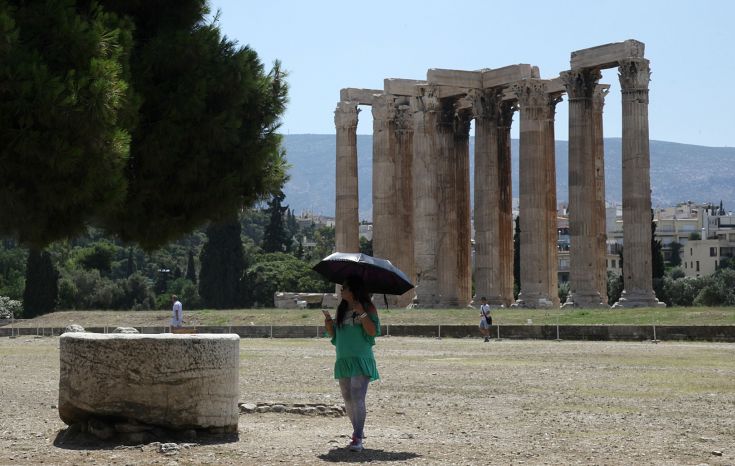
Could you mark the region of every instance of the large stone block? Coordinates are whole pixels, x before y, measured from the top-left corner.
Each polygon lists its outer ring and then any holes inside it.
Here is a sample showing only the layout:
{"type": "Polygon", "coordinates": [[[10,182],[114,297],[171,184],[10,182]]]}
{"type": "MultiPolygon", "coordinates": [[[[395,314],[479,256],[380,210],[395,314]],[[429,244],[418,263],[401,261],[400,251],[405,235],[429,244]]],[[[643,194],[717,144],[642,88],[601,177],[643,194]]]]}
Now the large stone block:
{"type": "Polygon", "coordinates": [[[65,333],[60,338],[59,414],[62,420],[69,425],[86,422],[90,419],[120,419],[179,430],[188,429],[209,429],[213,431],[236,432],[238,423],[239,371],[239,337],[233,334],[215,335],[204,334],[190,335],[173,335],[65,333]]]}

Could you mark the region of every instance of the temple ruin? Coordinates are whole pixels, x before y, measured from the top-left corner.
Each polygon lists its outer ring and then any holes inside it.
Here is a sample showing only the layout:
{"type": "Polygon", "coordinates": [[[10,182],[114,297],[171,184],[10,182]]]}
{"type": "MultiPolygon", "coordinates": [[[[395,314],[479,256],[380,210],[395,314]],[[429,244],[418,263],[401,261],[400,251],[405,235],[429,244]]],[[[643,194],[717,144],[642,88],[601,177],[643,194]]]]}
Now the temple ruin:
{"type": "Polygon", "coordinates": [[[570,294],[564,306],[589,307],[607,306],[604,157],[602,124],[603,105],[610,86],[599,83],[602,69],[618,67],[622,97],[622,140],[624,247],[623,265],[625,289],[616,307],[659,306],[652,287],[648,106],[649,61],[644,56],[644,44],[633,39],[572,52],[569,70],[552,79],[541,79],[538,67],[522,64],[476,71],[429,69],[425,80],[385,79],[383,90],[343,88],[335,111],[336,139],[336,250],[343,252],[359,252],[358,184],[356,132],[360,105],[371,106],[373,117],[373,251],[376,256],[388,258],[415,281],[416,289],[393,300],[392,305],[405,306],[415,298],[420,307],[463,307],[472,300],[471,213],[474,218],[475,240],[474,272],[476,296],[485,296],[492,305],[532,307],[558,307],[555,148],[554,125],[556,108],[565,93],[569,104],[569,160],[570,294]],[[515,112],[519,112],[520,285],[518,300],[513,298],[513,234],[510,130],[515,112]],[[471,120],[475,121],[474,212],[470,212],[469,132],[471,120]]]}

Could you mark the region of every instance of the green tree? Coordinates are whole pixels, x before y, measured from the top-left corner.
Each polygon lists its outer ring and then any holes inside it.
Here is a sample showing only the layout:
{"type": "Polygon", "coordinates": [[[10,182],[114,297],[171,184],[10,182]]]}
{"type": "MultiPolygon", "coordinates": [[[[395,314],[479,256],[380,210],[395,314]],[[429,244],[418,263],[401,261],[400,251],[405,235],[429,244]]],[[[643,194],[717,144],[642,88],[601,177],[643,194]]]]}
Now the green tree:
{"type": "Polygon", "coordinates": [[[132,132],[130,159],[127,169],[128,191],[124,204],[108,216],[107,224],[125,240],[137,242],[147,249],[154,249],[208,221],[219,222],[235,214],[242,208],[278,190],[285,180],[285,161],[277,128],[286,103],[287,88],[278,61],[270,72],[266,72],[256,52],[247,46],[242,47],[222,36],[216,21],[208,23],[206,2],[202,0],[164,0],[160,2],[110,0],[103,2],[106,6],[135,23],[134,44],[131,54],[132,86],[142,99],[137,123],[132,132]]]}
{"type": "Polygon", "coordinates": [[[665,272],[665,268],[661,241],[655,239],[656,223],[653,219],[653,214],[652,212],[651,231],[651,243],[652,265],[652,279],[659,279],[663,278],[665,272]]]}
{"type": "Polygon", "coordinates": [[[271,253],[258,256],[252,266],[248,268],[244,280],[244,291],[245,305],[249,306],[268,307],[274,306],[274,295],[277,291],[296,292],[328,292],[333,289],[334,285],[327,282],[314,272],[308,264],[289,254],[283,253],[271,253]]]}
{"type": "Polygon", "coordinates": [[[287,86],[278,61],[268,73],[254,50],[223,38],[216,21],[209,21],[206,0],[107,0],[80,2],[73,0],[20,1],[0,0],[0,195],[0,234],[18,238],[25,244],[41,248],[58,239],[77,235],[89,224],[100,225],[127,242],[136,242],[151,251],[207,222],[218,221],[280,189],[285,179],[285,159],[277,129],[286,104],[287,86]]]}
{"type": "Polygon", "coordinates": [[[186,279],[190,281],[191,283],[196,284],[197,282],[196,268],[195,264],[194,253],[193,249],[189,249],[188,254],[188,258],[186,275],[186,279]]]}
{"type": "Polygon", "coordinates": [[[46,251],[42,251],[37,249],[31,249],[28,258],[26,273],[25,288],[23,298],[24,318],[31,318],[51,312],[56,308],[58,297],[58,282],[59,274],[52,262],[50,254],[46,251]]]}
{"type": "Polygon", "coordinates": [[[240,233],[240,223],[235,217],[226,222],[211,224],[207,229],[207,242],[203,247],[200,259],[199,293],[205,306],[217,309],[234,308],[239,306],[241,297],[240,282],[246,267],[240,233]]]}
{"type": "Polygon", "coordinates": [[[284,214],[288,211],[288,206],[282,206],[282,202],[286,196],[281,192],[274,194],[268,204],[266,211],[269,218],[269,222],[266,226],[264,233],[262,249],[267,253],[276,252],[289,252],[291,248],[291,238],[284,222],[284,214]]]}
{"type": "Polygon", "coordinates": [[[107,13],[96,2],[78,2],[74,0],[22,1],[0,1],[0,142],[0,235],[11,235],[27,245],[41,248],[60,238],[73,236],[83,231],[88,222],[99,218],[125,197],[124,167],[128,156],[131,120],[125,116],[133,111],[136,103],[126,80],[129,70],[127,53],[131,45],[131,25],[115,15],[107,13]]]}
{"type": "Polygon", "coordinates": [[[359,239],[359,248],[361,253],[366,254],[372,256],[373,254],[373,242],[362,236],[359,239]]]}
{"type": "Polygon", "coordinates": [[[669,262],[672,267],[679,267],[681,264],[681,250],[684,246],[680,243],[675,241],[670,244],[670,250],[671,258],[669,262]]]}
{"type": "Polygon", "coordinates": [[[317,229],[314,234],[315,246],[311,252],[311,260],[316,261],[320,260],[335,251],[335,228],[330,226],[325,225],[317,229]]]}

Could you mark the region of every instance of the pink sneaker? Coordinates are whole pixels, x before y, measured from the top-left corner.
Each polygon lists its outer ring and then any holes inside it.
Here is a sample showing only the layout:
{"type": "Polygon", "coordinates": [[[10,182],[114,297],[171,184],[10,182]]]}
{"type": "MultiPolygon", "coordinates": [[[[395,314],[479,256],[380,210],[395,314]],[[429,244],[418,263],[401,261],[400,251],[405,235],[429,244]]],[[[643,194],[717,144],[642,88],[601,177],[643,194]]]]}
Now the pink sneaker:
{"type": "Polygon", "coordinates": [[[356,438],[358,437],[353,436],[351,441],[348,447],[349,450],[355,452],[361,452],[363,449],[363,443],[361,438],[356,438]]]}

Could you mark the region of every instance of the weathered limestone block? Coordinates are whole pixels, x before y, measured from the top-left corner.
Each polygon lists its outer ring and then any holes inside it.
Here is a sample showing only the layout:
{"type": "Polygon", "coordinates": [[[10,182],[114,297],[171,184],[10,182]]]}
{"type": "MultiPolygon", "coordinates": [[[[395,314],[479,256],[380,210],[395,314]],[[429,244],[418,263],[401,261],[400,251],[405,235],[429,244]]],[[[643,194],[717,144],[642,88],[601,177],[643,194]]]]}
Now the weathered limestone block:
{"type": "Polygon", "coordinates": [[[78,324],[71,324],[66,326],[65,331],[66,332],[74,333],[77,332],[84,332],[86,331],[84,327],[78,324]]]}
{"type": "Polygon", "coordinates": [[[308,293],[280,292],[278,291],[274,293],[274,304],[276,308],[289,309],[295,309],[307,307],[322,307],[323,293],[308,293]]]}
{"type": "Polygon", "coordinates": [[[225,432],[236,432],[238,419],[239,336],[232,334],[207,334],[185,335],[163,334],[117,334],[65,333],[60,338],[59,414],[62,420],[69,425],[83,423],[93,418],[117,419],[158,426],[173,430],[196,429],[221,430],[225,432]]]}
{"type": "Polygon", "coordinates": [[[114,333],[133,334],[140,333],[136,328],[132,327],[117,327],[111,332],[114,333]]]}

